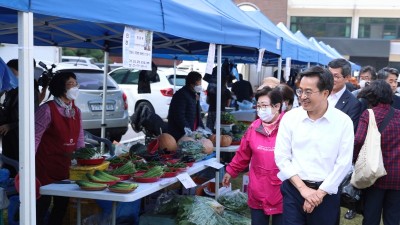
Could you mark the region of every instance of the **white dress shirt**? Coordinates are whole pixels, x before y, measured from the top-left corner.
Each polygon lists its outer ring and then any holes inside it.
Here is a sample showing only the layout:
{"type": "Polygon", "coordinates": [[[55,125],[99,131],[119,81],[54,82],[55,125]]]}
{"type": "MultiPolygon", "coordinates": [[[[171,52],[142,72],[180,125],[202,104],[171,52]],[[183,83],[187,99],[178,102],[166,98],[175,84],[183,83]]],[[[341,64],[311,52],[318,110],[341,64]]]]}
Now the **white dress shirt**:
{"type": "Polygon", "coordinates": [[[300,107],[291,110],[284,115],[281,121],[277,137],[275,151],[275,161],[280,170],[278,177],[283,181],[297,175],[303,180],[323,182],[319,188],[325,191],[329,194],[333,194],[337,193],[339,185],[351,168],[352,162],[354,139],[353,123],[347,115],[330,105],[322,117],[314,121],[308,117],[307,111],[300,107]]]}
{"type": "Polygon", "coordinates": [[[331,93],[328,97],[328,99],[329,105],[333,106],[337,106],[336,105],[340,98],[342,96],[346,89],[346,84],[340,91],[334,94],[331,93]]]}

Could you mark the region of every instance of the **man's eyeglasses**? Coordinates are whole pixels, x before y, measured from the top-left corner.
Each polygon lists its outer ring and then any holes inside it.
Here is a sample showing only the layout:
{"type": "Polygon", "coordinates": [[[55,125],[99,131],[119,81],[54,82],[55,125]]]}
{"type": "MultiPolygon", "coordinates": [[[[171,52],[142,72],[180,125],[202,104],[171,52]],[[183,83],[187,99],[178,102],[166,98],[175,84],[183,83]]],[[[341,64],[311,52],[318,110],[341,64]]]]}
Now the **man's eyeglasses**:
{"type": "Polygon", "coordinates": [[[303,90],[299,89],[297,89],[296,92],[297,96],[300,97],[304,94],[307,96],[305,97],[309,97],[314,93],[321,92],[319,91],[314,91],[314,92],[311,90],[307,90],[303,92],[303,90]]]}

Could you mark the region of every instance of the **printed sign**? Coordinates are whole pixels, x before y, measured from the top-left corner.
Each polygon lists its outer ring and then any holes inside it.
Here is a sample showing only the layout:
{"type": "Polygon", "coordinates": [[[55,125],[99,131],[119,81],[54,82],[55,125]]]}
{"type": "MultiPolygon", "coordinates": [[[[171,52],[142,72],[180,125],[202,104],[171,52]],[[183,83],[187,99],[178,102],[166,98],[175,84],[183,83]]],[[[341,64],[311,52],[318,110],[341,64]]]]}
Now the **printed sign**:
{"type": "Polygon", "coordinates": [[[140,70],[152,70],[152,49],[153,33],[154,32],[135,28],[129,26],[125,26],[123,37],[123,66],[127,68],[132,68],[140,70]]]}
{"type": "Polygon", "coordinates": [[[189,175],[188,173],[182,173],[177,176],[178,179],[183,185],[186,189],[198,186],[196,184],[189,175]]]}

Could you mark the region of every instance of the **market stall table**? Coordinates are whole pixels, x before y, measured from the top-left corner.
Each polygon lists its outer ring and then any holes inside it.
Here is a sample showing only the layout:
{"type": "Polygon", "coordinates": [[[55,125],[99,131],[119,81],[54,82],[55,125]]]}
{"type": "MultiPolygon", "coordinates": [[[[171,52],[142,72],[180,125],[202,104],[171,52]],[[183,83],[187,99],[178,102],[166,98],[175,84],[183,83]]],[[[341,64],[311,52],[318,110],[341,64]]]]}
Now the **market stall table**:
{"type": "MultiPolygon", "coordinates": [[[[220,147],[220,152],[228,152],[233,153],[237,151],[239,149],[240,145],[229,145],[231,146],[224,147],[220,147]]],[[[216,151],[216,147],[214,147],[214,151],[216,151]]]]}
{"type": "MultiPolygon", "coordinates": [[[[173,177],[171,178],[163,178],[159,181],[154,183],[137,183],[139,184],[138,188],[134,191],[130,193],[124,194],[114,193],[107,190],[99,191],[85,191],[79,188],[78,184],[72,183],[55,183],[43,186],[40,189],[40,195],[47,195],[69,197],[77,198],[77,224],[80,225],[81,223],[81,211],[80,198],[92,199],[99,200],[107,200],[113,202],[112,213],[112,224],[115,225],[116,221],[116,202],[131,202],[142,198],[177,182],[179,178],[173,177]]],[[[213,158],[206,160],[195,163],[193,166],[188,168],[186,172],[190,175],[192,175],[206,169],[208,164],[216,161],[216,158],[213,158]]]]}

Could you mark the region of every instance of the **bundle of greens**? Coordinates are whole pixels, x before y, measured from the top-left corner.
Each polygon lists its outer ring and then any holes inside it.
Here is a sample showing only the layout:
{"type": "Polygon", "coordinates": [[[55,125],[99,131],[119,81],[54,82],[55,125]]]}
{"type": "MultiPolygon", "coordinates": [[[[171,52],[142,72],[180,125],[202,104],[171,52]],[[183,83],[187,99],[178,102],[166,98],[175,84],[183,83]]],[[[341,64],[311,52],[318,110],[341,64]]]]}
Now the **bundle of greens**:
{"type": "Polygon", "coordinates": [[[237,190],[225,192],[218,197],[218,202],[220,203],[226,208],[232,211],[240,213],[248,208],[247,202],[248,198],[247,194],[243,193],[238,188],[237,190]]]}
{"type": "Polygon", "coordinates": [[[213,199],[205,197],[197,196],[186,196],[182,198],[181,197],[180,206],[178,210],[177,219],[178,225],[230,225],[230,223],[221,216],[223,213],[223,206],[213,199]]]}
{"type": "Polygon", "coordinates": [[[234,212],[227,210],[225,210],[223,214],[223,218],[231,225],[251,225],[251,219],[234,212]]]}
{"type": "Polygon", "coordinates": [[[197,162],[203,159],[208,155],[204,153],[203,152],[204,147],[202,143],[198,141],[180,141],[178,145],[182,152],[186,153],[188,155],[192,156],[195,160],[197,162]]]}

